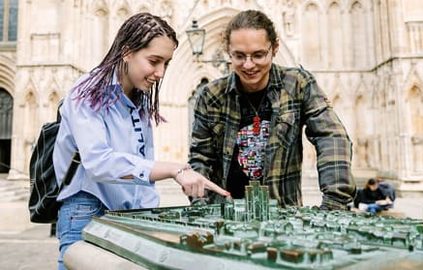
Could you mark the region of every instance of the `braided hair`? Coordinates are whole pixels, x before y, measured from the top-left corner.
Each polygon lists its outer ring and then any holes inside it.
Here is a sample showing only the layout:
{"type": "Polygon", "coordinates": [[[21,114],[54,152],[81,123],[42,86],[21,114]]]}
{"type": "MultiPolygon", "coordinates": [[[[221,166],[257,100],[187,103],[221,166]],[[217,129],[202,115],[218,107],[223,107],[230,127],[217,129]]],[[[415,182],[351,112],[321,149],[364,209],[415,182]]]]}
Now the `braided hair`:
{"type": "MultiPolygon", "coordinates": [[[[123,58],[128,54],[132,52],[136,52],[148,46],[151,40],[157,37],[164,36],[168,37],[175,43],[175,47],[179,46],[175,31],[168,23],[159,17],[148,13],[138,13],[127,19],[120,28],[116,36],[110,49],[100,64],[91,70],[87,78],[81,81],[74,89],[77,93],[77,100],[88,100],[93,109],[107,108],[114,104],[117,100],[119,95],[116,94],[118,87],[111,87],[114,73],[116,70],[119,77],[125,68],[123,58]]],[[[138,105],[145,105],[149,114],[149,117],[154,119],[157,124],[163,120],[159,113],[159,90],[161,83],[161,79],[159,82],[155,82],[149,92],[135,91],[133,98],[134,103],[138,105]]]]}

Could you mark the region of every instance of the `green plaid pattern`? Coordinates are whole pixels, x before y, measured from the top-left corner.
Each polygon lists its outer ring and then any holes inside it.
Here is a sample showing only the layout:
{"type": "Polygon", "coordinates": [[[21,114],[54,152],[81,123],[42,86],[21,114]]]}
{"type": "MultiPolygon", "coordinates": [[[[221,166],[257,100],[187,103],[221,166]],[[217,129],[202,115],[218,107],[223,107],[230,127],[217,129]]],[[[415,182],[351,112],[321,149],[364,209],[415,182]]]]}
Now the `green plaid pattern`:
{"type": "MultiPolygon", "coordinates": [[[[306,126],[305,133],[308,139],[316,148],[320,190],[323,192],[322,208],[329,209],[345,209],[347,204],[352,201],[356,190],[351,171],[352,144],[344,127],[330,105],[327,98],[318,85],[312,74],[301,68],[286,68],[273,64],[270,73],[267,95],[272,105],[272,110],[269,139],[265,150],[266,156],[264,162],[264,184],[268,185],[271,197],[277,199],[281,206],[293,205],[302,206],[301,182],[302,152],[302,136],[303,126],[306,126]]],[[[214,81],[205,86],[201,91],[195,105],[193,127],[189,158],[189,162],[193,168],[224,188],[230,179],[227,179],[240,122],[240,93],[236,86],[236,76],[233,72],[228,76],[214,81]]],[[[224,199],[215,194],[209,194],[209,203],[217,203],[224,199]]]]}

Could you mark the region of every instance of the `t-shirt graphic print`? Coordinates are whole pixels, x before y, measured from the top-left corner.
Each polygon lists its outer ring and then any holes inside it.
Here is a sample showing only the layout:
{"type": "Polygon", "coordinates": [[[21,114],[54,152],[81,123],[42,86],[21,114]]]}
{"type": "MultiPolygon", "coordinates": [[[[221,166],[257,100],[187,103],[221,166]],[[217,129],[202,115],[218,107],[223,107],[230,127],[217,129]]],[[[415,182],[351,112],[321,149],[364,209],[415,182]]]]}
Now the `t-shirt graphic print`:
{"type": "Polygon", "coordinates": [[[269,131],[270,121],[266,120],[262,120],[260,123],[260,131],[258,135],[254,130],[254,126],[252,122],[250,125],[245,126],[238,131],[237,138],[236,142],[239,149],[239,153],[237,159],[242,170],[245,174],[251,180],[259,180],[262,178],[263,170],[263,166],[265,155],[265,149],[268,139],[269,135],[269,131]]]}

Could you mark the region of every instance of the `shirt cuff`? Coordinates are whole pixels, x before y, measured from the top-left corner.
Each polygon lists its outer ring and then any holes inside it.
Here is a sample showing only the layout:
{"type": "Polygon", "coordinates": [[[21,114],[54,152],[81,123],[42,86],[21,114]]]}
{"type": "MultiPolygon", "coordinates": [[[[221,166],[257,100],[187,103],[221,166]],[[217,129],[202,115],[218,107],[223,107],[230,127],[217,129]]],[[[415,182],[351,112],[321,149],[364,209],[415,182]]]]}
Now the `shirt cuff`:
{"type": "Polygon", "coordinates": [[[150,177],[151,171],[154,165],[154,161],[150,160],[146,160],[144,159],[141,161],[137,163],[140,165],[136,165],[133,171],[132,172],[133,177],[134,175],[133,183],[139,185],[150,185],[154,183],[150,181],[150,177]]]}

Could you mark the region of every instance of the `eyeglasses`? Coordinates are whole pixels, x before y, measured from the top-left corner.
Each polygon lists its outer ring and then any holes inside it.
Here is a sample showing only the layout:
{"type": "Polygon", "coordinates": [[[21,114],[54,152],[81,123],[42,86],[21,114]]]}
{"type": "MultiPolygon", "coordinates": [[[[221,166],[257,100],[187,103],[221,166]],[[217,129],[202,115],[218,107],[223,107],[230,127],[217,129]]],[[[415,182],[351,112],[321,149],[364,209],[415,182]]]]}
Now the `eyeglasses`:
{"type": "Polygon", "coordinates": [[[271,44],[268,49],[264,51],[258,51],[251,54],[245,54],[241,52],[229,52],[229,56],[231,57],[232,61],[235,65],[241,65],[245,63],[249,57],[252,62],[256,64],[264,64],[272,46],[271,44]]]}

